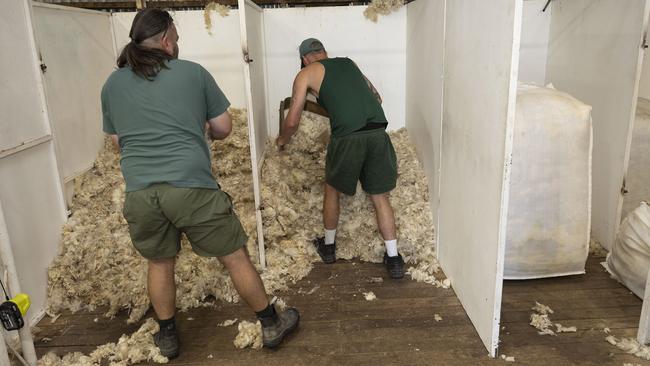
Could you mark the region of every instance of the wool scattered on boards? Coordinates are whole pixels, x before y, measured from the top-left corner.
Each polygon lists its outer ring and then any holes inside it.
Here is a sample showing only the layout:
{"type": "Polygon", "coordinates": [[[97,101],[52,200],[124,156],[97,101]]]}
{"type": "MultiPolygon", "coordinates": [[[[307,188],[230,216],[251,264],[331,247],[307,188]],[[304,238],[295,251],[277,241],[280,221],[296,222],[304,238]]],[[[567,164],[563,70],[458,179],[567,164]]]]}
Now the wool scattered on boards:
{"type": "Polygon", "coordinates": [[[530,325],[538,329],[538,333],[541,335],[557,335],[557,333],[577,332],[576,326],[568,327],[563,326],[559,323],[554,323],[549,316],[555,312],[549,307],[536,301],[536,305],[531,309],[534,311],[531,315],[530,325]]]}
{"type": "Polygon", "coordinates": [[[71,365],[82,366],[97,366],[107,364],[111,366],[125,366],[147,361],[151,361],[157,363],[167,363],[168,359],[160,354],[160,350],[155,345],[153,339],[153,334],[159,330],[157,322],[150,317],[144,323],[136,332],[128,336],[124,335],[119,339],[117,343],[108,343],[100,346],[88,355],[78,352],[70,353],[60,357],[53,352],[49,352],[38,361],[38,366],[67,366],[71,365]]]}
{"type": "MultiPolygon", "coordinates": [[[[233,119],[233,133],[226,140],[211,142],[212,168],[222,188],[232,196],[235,209],[249,237],[247,248],[261,275],[268,293],[284,290],[307,275],[318,257],[310,241],[323,232],[321,214],[326,140],[318,137],[327,136],[328,120],[308,112],[303,113],[300,129],[285,151],[279,152],[269,139],[262,172],[261,187],[267,269],[259,268],[256,238],[256,228],[246,114],[246,110],[230,109],[233,119]]],[[[60,252],[50,267],[48,274],[48,313],[54,315],[67,308],[72,311],[91,310],[101,306],[108,306],[107,316],[114,316],[121,308],[130,310],[128,322],[133,323],[141,319],[150,306],[146,289],[146,262],[133,248],[122,212],[124,196],[124,182],[119,169],[119,156],[108,139],[92,169],[75,181],[75,194],[71,207],[72,215],[64,227],[60,252]]],[[[434,250],[434,229],[429,203],[427,182],[406,131],[402,129],[390,134],[398,156],[399,174],[397,187],[390,195],[396,215],[400,251],[409,267],[408,271],[413,279],[448,288],[449,282],[435,277],[439,269],[434,250]]],[[[218,260],[196,256],[184,237],[176,265],[177,305],[180,310],[211,305],[206,299],[211,297],[228,302],[237,302],[239,298],[228,275],[218,260]]],[[[344,196],[341,201],[341,217],[337,238],[337,257],[343,259],[359,259],[380,264],[385,248],[377,229],[371,201],[359,190],[354,197],[344,196]]]]}

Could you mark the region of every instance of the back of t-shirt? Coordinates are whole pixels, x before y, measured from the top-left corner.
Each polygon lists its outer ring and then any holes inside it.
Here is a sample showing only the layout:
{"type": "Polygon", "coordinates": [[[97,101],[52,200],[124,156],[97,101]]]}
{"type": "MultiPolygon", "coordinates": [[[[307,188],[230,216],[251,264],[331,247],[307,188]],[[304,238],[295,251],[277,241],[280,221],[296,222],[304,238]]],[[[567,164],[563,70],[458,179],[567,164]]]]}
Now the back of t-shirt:
{"type": "Polygon", "coordinates": [[[172,60],[167,62],[168,69],[163,68],[153,80],[147,80],[137,75],[126,66],[112,73],[103,87],[101,96],[104,121],[104,132],[118,135],[121,151],[121,165],[127,192],[143,189],[155,183],[167,183],[178,187],[199,188],[219,188],[211,172],[209,149],[205,140],[204,131],[206,121],[224,113],[230,104],[210,74],[198,64],[182,60],[172,60]]]}

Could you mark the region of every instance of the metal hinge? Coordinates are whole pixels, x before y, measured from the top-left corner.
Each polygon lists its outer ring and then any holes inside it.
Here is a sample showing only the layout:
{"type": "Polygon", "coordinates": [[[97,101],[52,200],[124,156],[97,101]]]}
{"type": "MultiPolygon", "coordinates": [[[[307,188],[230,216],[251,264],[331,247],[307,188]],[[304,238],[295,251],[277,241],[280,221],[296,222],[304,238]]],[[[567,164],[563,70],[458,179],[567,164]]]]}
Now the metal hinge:
{"type": "Polygon", "coordinates": [[[629,192],[626,188],[626,181],[624,177],[623,181],[622,186],[620,191],[622,195],[624,195],[628,193],[629,192]]]}
{"type": "Polygon", "coordinates": [[[244,61],[247,63],[252,63],[254,60],[250,58],[249,54],[248,52],[244,52],[243,57],[244,57],[244,61]]]}
{"type": "Polygon", "coordinates": [[[643,37],[642,48],[643,50],[648,49],[649,46],[647,42],[647,31],[644,31],[643,37]]]}

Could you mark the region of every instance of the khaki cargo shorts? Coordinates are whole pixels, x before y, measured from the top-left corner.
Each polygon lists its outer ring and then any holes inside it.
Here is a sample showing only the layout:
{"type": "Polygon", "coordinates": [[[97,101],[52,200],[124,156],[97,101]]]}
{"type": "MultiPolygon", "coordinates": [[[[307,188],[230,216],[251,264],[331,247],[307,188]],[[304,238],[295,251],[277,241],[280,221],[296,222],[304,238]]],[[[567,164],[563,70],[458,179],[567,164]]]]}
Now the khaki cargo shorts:
{"type": "Polygon", "coordinates": [[[339,191],[347,195],[354,195],[359,180],[364,191],[369,194],[381,194],[391,191],[396,187],[397,173],[397,163],[395,151],[388,135],[383,128],[357,132],[341,137],[332,137],[327,149],[326,166],[326,182],[339,191]]]}
{"type": "Polygon", "coordinates": [[[185,233],[189,240],[195,253],[205,257],[221,257],[232,253],[245,245],[247,237],[239,220],[233,210],[230,196],[222,190],[195,188],[181,188],[166,184],[156,184],[144,189],[126,193],[123,214],[128,223],[130,235],[135,248],[144,258],[153,259],[174,257],[180,249],[180,233],[185,233]]]}

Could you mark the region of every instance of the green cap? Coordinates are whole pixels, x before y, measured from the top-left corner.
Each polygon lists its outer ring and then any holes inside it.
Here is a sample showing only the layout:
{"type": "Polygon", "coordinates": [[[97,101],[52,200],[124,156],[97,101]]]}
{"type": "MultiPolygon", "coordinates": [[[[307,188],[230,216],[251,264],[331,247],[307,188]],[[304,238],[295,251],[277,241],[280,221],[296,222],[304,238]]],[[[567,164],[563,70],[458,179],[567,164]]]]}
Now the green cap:
{"type": "Polygon", "coordinates": [[[323,45],[318,39],[313,38],[309,38],[307,39],[306,39],[300,44],[299,49],[300,56],[302,57],[312,52],[320,51],[324,50],[324,46],[323,45]]]}

